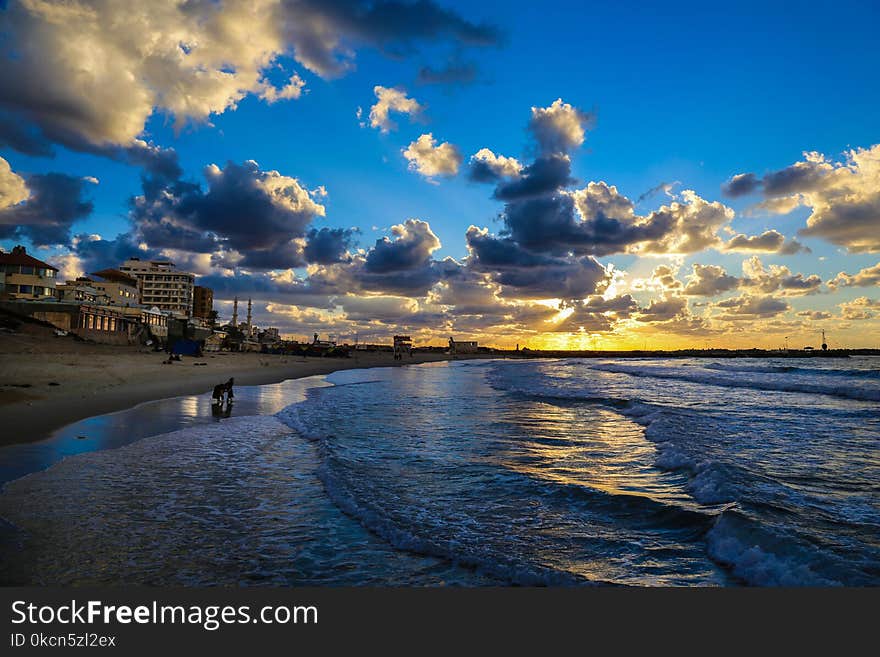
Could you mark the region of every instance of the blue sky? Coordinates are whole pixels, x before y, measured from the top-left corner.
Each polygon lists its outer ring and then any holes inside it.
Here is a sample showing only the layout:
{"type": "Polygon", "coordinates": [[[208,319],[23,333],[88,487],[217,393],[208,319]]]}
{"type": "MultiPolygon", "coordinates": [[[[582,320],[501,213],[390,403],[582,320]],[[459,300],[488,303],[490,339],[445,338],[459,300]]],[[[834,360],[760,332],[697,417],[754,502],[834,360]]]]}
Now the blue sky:
{"type": "MultiPolygon", "coordinates": [[[[310,71],[293,49],[279,55],[267,74],[275,80],[296,71],[306,83],[302,97],[269,104],[250,92],[230,108],[175,131],[173,114],[158,102],[139,138],[177,153],[185,180],[204,185],[203,167],[255,160],[261,169],[295,178],[307,189],[326,187],[325,216],[314,217],[313,227],[358,228],[357,245],[367,250],[393,226],[411,217],[426,221],[443,246],[431,253],[434,259],[467,257],[465,230],[472,224],[502,233],[504,204],[491,198],[493,188],[467,180],[467,158],[483,147],[528,164],[535,156],[535,141],[528,129],[532,108],[548,107],[557,98],[594,116],[582,145],[570,152],[573,189],[590,181],[605,181],[634,202],[659,184],[677,182],[673,194],[690,188],[705,200],[722,202],[737,212],[729,228],[752,236],[770,228],[794,238],[814,209],[806,204],[785,215],[744,215],[757,197],[724,197],[720,187],[737,173],[779,171],[803,159],[803,151],[818,151],[836,163],[849,148],[869,148],[880,141],[877,114],[880,86],[872,82],[880,65],[876,34],[880,9],[872,2],[800,3],[581,3],[442,2],[442,6],[472,24],[494,25],[502,36],[497,44],[478,48],[452,38],[415,41],[411,52],[393,58],[373,47],[355,47],[354,69],[338,77],[310,71]],[[401,149],[428,131],[440,142],[455,144],[465,160],[460,174],[431,181],[409,170],[401,149]],[[392,113],[397,129],[386,133],[360,124],[355,112],[376,102],[373,86],[398,87],[427,108],[421,121],[392,113]],[[463,84],[418,84],[420,67],[441,68],[451,61],[476,67],[475,80],[463,84]]],[[[95,204],[91,214],[74,224],[72,233],[95,233],[109,240],[130,229],[130,198],[141,194],[141,169],[129,162],[58,142],[54,158],[31,155],[0,145],[0,154],[21,177],[53,171],[99,179],[83,193],[95,204]]],[[[761,254],[762,261],[828,279],[841,271],[854,273],[878,263],[873,249],[855,253],[844,244],[807,236],[799,238],[812,252],[793,255],[761,254]]],[[[739,274],[744,254],[717,251],[677,255],[682,279],[692,263],[712,263],[739,274]]],[[[597,258],[645,278],[660,261],[623,251],[597,258]]],[[[864,295],[862,285],[811,299],[808,307],[826,309],[864,295]]],[[[634,205],[638,215],[646,214],[672,200],[661,191],[634,205]]],[[[0,241],[8,249],[23,238],[18,233],[0,241]]],[[[66,254],[70,247],[59,243],[45,253],[66,254]]],[[[16,120],[27,120],[27,110],[11,107],[16,120]]],[[[7,79],[5,92],[14,93],[16,81],[7,79]]]]}

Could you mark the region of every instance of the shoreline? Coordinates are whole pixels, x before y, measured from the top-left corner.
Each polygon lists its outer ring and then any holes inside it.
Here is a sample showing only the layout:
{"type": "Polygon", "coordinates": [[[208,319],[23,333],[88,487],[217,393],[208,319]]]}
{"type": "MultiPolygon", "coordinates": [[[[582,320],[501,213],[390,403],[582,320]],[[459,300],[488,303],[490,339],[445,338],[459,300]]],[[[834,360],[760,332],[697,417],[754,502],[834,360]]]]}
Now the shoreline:
{"type": "MultiPolygon", "coordinates": [[[[34,443],[49,439],[64,427],[85,419],[126,410],[147,402],[208,393],[217,384],[233,376],[237,387],[266,385],[349,369],[394,366],[497,356],[477,354],[453,358],[444,354],[416,354],[404,361],[394,361],[391,353],[367,352],[351,358],[308,358],[239,353],[207,354],[201,358],[187,358],[171,365],[159,365],[166,354],[131,352],[122,356],[138,363],[123,363],[124,373],[110,372],[101,361],[89,372],[79,370],[80,354],[60,353],[50,367],[41,368],[39,361],[23,371],[3,366],[3,370],[30,377],[28,387],[8,382],[0,390],[0,426],[4,427],[0,442],[0,448],[18,444],[34,443]],[[208,363],[196,368],[195,363],[208,363]]],[[[21,359],[0,353],[0,365],[21,359]]],[[[114,359],[121,355],[110,352],[114,359]]]]}

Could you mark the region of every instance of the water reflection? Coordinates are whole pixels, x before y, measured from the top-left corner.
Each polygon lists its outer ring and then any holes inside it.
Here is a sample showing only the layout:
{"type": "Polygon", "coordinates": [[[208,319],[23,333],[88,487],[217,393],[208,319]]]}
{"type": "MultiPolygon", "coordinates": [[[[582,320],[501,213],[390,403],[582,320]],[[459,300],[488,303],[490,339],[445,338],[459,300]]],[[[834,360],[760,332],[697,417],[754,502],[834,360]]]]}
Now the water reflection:
{"type": "Polygon", "coordinates": [[[126,410],[81,420],[56,431],[47,439],[32,443],[12,445],[0,448],[0,485],[33,472],[43,470],[68,456],[93,451],[117,448],[140,439],[204,423],[222,421],[235,416],[272,415],[291,403],[305,399],[305,391],[311,387],[327,385],[322,375],[261,386],[236,386],[233,416],[232,407],[225,405],[219,415],[212,410],[211,393],[183,396],[147,402],[126,410]]]}

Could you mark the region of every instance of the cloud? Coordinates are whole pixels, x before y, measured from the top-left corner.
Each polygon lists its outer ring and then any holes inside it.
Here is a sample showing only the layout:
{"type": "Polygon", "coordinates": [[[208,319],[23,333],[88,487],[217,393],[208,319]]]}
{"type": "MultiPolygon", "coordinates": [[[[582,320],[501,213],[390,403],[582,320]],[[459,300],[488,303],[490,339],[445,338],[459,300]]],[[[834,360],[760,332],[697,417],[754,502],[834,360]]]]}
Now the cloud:
{"type": "Polygon", "coordinates": [[[388,88],[378,85],[373,88],[378,101],[370,108],[369,117],[371,127],[378,128],[381,132],[386,133],[398,127],[390,118],[390,113],[394,112],[417,118],[421,116],[424,109],[415,99],[408,97],[404,89],[388,88]]]}
{"type": "Polygon", "coordinates": [[[321,264],[331,264],[347,260],[349,256],[348,252],[352,245],[355,229],[345,229],[339,228],[333,229],[324,227],[319,230],[314,228],[310,229],[307,235],[307,242],[304,248],[305,259],[309,262],[321,264]]]}
{"type": "Polygon", "coordinates": [[[788,302],[768,296],[753,296],[746,293],[740,296],[716,302],[714,306],[723,310],[722,319],[735,320],[747,318],[764,318],[776,316],[787,311],[790,307],[788,302]]]}
{"type": "Polygon", "coordinates": [[[409,162],[409,168],[428,178],[436,176],[455,176],[463,160],[462,155],[456,147],[448,142],[437,145],[431,132],[420,136],[417,140],[410,143],[408,147],[402,151],[405,157],[409,162]]]}
{"type": "Polygon", "coordinates": [[[523,166],[516,158],[497,155],[488,148],[482,148],[470,157],[470,166],[468,176],[474,182],[497,182],[504,178],[513,178],[519,176],[522,170],[523,166]]]}
{"type": "Polygon", "coordinates": [[[446,85],[459,84],[463,85],[472,83],[476,80],[477,68],[474,64],[462,62],[453,61],[448,63],[445,67],[438,69],[428,66],[424,66],[418,71],[417,82],[420,84],[441,84],[446,85]]]}
{"type": "Polygon", "coordinates": [[[208,124],[213,116],[235,108],[249,94],[271,102],[301,96],[304,79],[286,63],[290,60],[325,79],[338,76],[352,68],[357,48],[371,47],[392,58],[414,55],[425,43],[448,43],[458,48],[498,45],[501,36],[496,28],[471,22],[429,0],[412,3],[395,0],[228,0],[222,3],[155,0],[132,9],[127,3],[84,0],[74,3],[50,2],[15,2],[0,13],[0,55],[5,61],[0,73],[0,103],[6,111],[0,118],[0,143],[33,154],[48,154],[53,142],[79,150],[97,151],[112,147],[128,148],[142,137],[148,119],[157,112],[172,118],[178,130],[189,124],[208,124]]]}
{"type": "Polygon", "coordinates": [[[26,200],[31,196],[24,179],[13,171],[8,163],[4,158],[0,157],[0,212],[1,212],[26,200]]]}
{"type": "Polygon", "coordinates": [[[682,292],[686,295],[712,297],[736,288],[740,283],[740,279],[729,275],[724,268],[716,265],[704,265],[694,263],[692,267],[692,273],[688,277],[688,281],[682,292]]]}
{"type": "Polygon", "coordinates": [[[417,219],[408,219],[405,223],[396,225],[390,229],[395,239],[389,240],[386,236],[377,241],[365,258],[365,270],[372,273],[384,273],[411,269],[421,266],[430,259],[432,253],[441,247],[440,240],[432,231],[428,223],[417,219]]]}
{"type": "Polygon", "coordinates": [[[468,266],[476,271],[490,274],[493,281],[502,286],[503,294],[515,297],[532,299],[549,298],[576,299],[605,290],[611,281],[611,271],[592,257],[554,257],[529,251],[512,238],[490,236],[488,230],[470,226],[466,235],[469,253],[468,266]]]}
{"type": "Polygon", "coordinates": [[[85,197],[92,180],[59,173],[33,174],[24,179],[12,172],[5,160],[0,158],[0,227],[0,239],[13,238],[19,239],[26,238],[38,246],[66,244],[70,241],[70,231],[73,224],[87,217],[93,211],[93,203],[85,197]]]}
{"type": "Polygon", "coordinates": [[[779,291],[786,296],[810,294],[818,292],[823,281],[819,276],[814,274],[805,277],[802,273],[793,274],[787,266],[770,265],[766,267],[756,255],[743,262],[744,278],[740,286],[767,294],[779,291]]]}
{"type": "Polygon", "coordinates": [[[736,174],[726,183],[722,187],[722,192],[726,195],[732,197],[737,197],[747,195],[758,191],[761,186],[761,181],[754,173],[736,174]]]}
{"type": "Polygon", "coordinates": [[[843,318],[849,320],[862,320],[873,319],[880,310],[880,300],[875,300],[863,296],[850,301],[839,304],[843,318]]]}
{"type": "Polygon", "coordinates": [[[185,250],[212,254],[243,267],[258,269],[281,269],[302,266],[307,262],[306,237],[313,219],[325,216],[325,208],[320,201],[325,193],[323,189],[307,190],[298,179],[273,171],[262,171],[256,162],[249,160],[239,165],[229,161],[223,169],[213,164],[204,168],[207,190],[194,183],[177,181],[167,184],[157,184],[145,180],[144,194],[134,199],[130,216],[136,236],[153,248],[185,250]]]}
{"type": "Polygon", "coordinates": [[[368,296],[348,295],[336,300],[345,313],[346,319],[354,321],[378,321],[388,323],[406,323],[414,313],[418,311],[418,303],[413,299],[407,297],[393,296],[368,296]]]}
{"type": "Polygon", "coordinates": [[[757,236],[748,236],[744,234],[736,234],[722,246],[724,251],[733,252],[746,252],[775,253],[785,255],[791,255],[801,252],[810,253],[809,249],[794,239],[786,241],[783,235],[774,229],[770,229],[757,236]]]}
{"type": "Polygon", "coordinates": [[[866,148],[857,148],[844,152],[844,161],[834,162],[817,152],[805,152],[803,160],[783,169],[767,173],[760,179],[753,174],[736,175],[724,189],[735,194],[760,190],[768,200],[756,207],[769,211],[776,209],[787,212],[800,205],[812,208],[805,227],[799,231],[800,235],[818,237],[847,248],[851,252],[880,252],[880,232],[876,229],[880,216],[880,144],[866,148]]]}
{"type": "Polygon", "coordinates": [[[570,177],[571,169],[571,164],[569,156],[556,154],[537,158],[532,164],[522,168],[520,175],[508,182],[502,182],[495,190],[494,197],[500,200],[509,201],[540,197],[577,182],[570,177]]]}
{"type": "Polygon", "coordinates": [[[829,287],[835,288],[839,286],[842,287],[859,287],[880,286],[880,263],[863,269],[853,275],[843,272],[838,273],[836,277],[828,283],[829,287]]]}
{"type": "Polygon", "coordinates": [[[710,202],[703,199],[691,190],[683,190],[680,195],[682,201],[676,201],[649,214],[642,224],[646,226],[658,226],[665,229],[661,236],[638,246],[636,252],[650,254],[689,254],[717,246],[721,241],[717,234],[718,229],[732,220],[735,214],[732,209],[718,202],[710,202]]]}
{"type": "Polygon", "coordinates": [[[559,98],[546,108],[532,107],[529,129],[535,138],[541,153],[546,154],[566,153],[582,144],[585,138],[585,131],[593,123],[593,116],[582,111],[563,101],[559,98]]]}
{"type": "Polygon", "coordinates": [[[639,322],[650,323],[660,323],[685,318],[688,313],[687,301],[684,297],[671,296],[661,299],[652,299],[646,308],[641,308],[635,317],[639,322]]]}
{"type": "Polygon", "coordinates": [[[832,318],[833,316],[830,312],[822,311],[807,310],[805,311],[800,311],[795,314],[798,316],[807,319],[815,321],[826,320],[832,318]]]}
{"type": "Polygon", "coordinates": [[[625,295],[606,299],[600,295],[592,295],[585,299],[579,300],[565,306],[573,311],[553,328],[558,332],[606,332],[612,330],[617,322],[632,317],[639,309],[637,302],[629,295],[625,295]]]}

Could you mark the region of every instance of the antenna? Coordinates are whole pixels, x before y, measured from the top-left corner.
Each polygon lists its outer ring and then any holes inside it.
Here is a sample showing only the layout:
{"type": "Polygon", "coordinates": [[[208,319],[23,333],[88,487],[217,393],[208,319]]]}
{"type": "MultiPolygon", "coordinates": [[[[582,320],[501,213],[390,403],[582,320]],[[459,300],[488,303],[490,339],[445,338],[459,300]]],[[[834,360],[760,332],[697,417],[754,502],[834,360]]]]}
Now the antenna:
{"type": "Polygon", "coordinates": [[[822,341],[821,348],[824,352],[828,350],[828,346],[826,340],[825,329],[821,329],[822,337],[822,341]]]}

